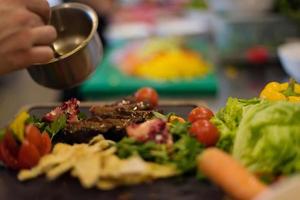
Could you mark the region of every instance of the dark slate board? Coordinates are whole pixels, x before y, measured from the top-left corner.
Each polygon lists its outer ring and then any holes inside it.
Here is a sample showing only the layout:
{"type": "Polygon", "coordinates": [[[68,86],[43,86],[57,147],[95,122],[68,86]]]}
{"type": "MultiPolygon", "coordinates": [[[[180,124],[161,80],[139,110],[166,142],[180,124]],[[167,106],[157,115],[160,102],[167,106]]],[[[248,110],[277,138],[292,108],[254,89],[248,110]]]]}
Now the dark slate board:
{"type": "MultiPolygon", "coordinates": [[[[199,181],[192,177],[177,177],[160,180],[135,186],[120,187],[110,191],[104,191],[96,189],[84,189],[77,180],[68,175],[65,175],[54,181],[50,182],[41,177],[24,183],[19,182],[16,177],[16,172],[8,170],[4,168],[0,168],[0,200],[23,200],[21,199],[38,200],[42,199],[49,200],[58,200],[62,199],[67,200],[84,200],[95,199],[138,200],[142,199],[147,200],[153,200],[170,199],[175,200],[179,199],[190,200],[220,200],[224,199],[224,193],[217,187],[206,181],[199,181]]],[[[185,117],[194,106],[195,105],[177,105],[179,106],[164,105],[159,108],[166,113],[173,112],[185,117]]],[[[29,112],[37,116],[41,116],[45,113],[50,111],[51,107],[40,106],[36,107],[32,107],[29,112]]],[[[81,107],[82,112],[88,113],[88,107],[81,107]]]]}

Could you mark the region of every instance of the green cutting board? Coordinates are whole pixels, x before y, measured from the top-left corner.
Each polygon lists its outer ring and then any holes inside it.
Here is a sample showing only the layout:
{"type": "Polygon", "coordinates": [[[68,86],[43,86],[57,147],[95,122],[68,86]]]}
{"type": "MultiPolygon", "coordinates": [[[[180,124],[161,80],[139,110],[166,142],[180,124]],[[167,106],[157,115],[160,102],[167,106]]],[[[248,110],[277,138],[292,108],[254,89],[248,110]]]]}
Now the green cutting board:
{"type": "MultiPolygon", "coordinates": [[[[186,97],[189,96],[193,96],[214,95],[217,90],[217,79],[215,73],[211,73],[203,77],[189,80],[183,80],[163,82],[153,81],[125,75],[118,70],[110,61],[110,57],[112,52],[117,48],[121,48],[122,44],[118,44],[111,47],[104,56],[101,64],[97,68],[94,74],[90,78],[81,85],[79,90],[82,96],[87,99],[96,99],[115,96],[126,95],[131,94],[139,88],[147,86],[155,88],[161,96],[182,96],[186,97]]],[[[206,51],[206,44],[198,41],[197,43],[193,42],[188,46],[194,46],[191,48],[196,49],[202,53],[206,51]]]]}

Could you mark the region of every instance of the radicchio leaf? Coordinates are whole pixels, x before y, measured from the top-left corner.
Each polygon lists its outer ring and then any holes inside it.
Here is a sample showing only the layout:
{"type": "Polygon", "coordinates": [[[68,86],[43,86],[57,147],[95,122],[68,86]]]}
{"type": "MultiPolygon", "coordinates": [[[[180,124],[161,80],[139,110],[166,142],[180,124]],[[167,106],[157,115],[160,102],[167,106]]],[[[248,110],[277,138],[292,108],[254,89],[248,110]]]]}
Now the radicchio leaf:
{"type": "Polygon", "coordinates": [[[75,98],[73,98],[65,102],[60,106],[57,107],[43,117],[43,121],[49,122],[53,122],[54,121],[64,114],[66,115],[68,124],[69,123],[74,123],[79,121],[78,115],[79,113],[79,107],[80,101],[75,98]]]}

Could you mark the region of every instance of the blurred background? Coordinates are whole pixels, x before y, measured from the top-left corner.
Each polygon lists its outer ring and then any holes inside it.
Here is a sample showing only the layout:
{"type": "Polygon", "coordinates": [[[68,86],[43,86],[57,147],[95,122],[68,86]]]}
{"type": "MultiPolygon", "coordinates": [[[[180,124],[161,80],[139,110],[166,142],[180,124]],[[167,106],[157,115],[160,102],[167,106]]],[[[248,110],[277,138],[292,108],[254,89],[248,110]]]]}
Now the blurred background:
{"type": "MultiPolygon", "coordinates": [[[[17,72],[0,77],[0,126],[5,125],[22,106],[61,101],[73,97],[86,101],[109,101],[130,94],[140,87],[149,86],[156,88],[162,99],[182,102],[205,103],[215,111],[223,106],[229,96],[248,98],[257,96],[264,85],[270,81],[287,81],[291,75],[299,81],[296,74],[300,74],[300,49],[298,41],[300,40],[300,0],[294,0],[76,0],[79,2],[87,4],[97,11],[100,23],[98,29],[104,48],[104,55],[101,63],[94,74],[80,86],[64,91],[56,91],[39,86],[31,80],[26,71],[17,72]],[[289,61],[282,57],[286,56],[292,59],[294,70],[290,69],[289,61]],[[289,53],[278,54],[279,50],[284,47],[289,53]]],[[[48,0],[51,6],[64,3],[60,0],[48,0]]]]}

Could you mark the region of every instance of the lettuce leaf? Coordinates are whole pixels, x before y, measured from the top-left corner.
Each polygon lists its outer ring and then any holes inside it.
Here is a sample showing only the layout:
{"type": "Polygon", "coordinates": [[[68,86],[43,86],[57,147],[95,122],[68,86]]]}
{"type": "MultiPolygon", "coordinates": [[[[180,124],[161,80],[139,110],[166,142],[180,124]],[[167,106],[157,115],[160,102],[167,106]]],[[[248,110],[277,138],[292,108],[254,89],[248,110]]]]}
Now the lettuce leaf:
{"type": "Polygon", "coordinates": [[[230,152],[232,151],[233,143],[237,130],[244,113],[250,106],[258,104],[260,100],[256,98],[247,100],[243,99],[232,98],[228,98],[228,100],[225,107],[220,110],[211,120],[211,121],[218,129],[220,133],[220,138],[216,146],[221,149],[226,150],[224,151],[230,152]]]}
{"type": "Polygon", "coordinates": [[[234,142],[233,151],[233,156],[240,161],[252,171],[261,174],[289,174],[297,172],[300,172],[300,104],[298,104],[284,101],[274,102],[263,101],[258,104],[251,107],[245,112],[238,128],[234,142]]]}
{"type": "Polygon", "coordinates": [[[220,139],[217,144],[218,147],[229,152],[251,171],[263,175],[290,174],[300,172],[300,104],[283,101],[273,102],[256,99],[244,100],[233,98],[229,98],[225,107],[219,111],[211,121],[215,124],[220,132],[220,139]]]}

